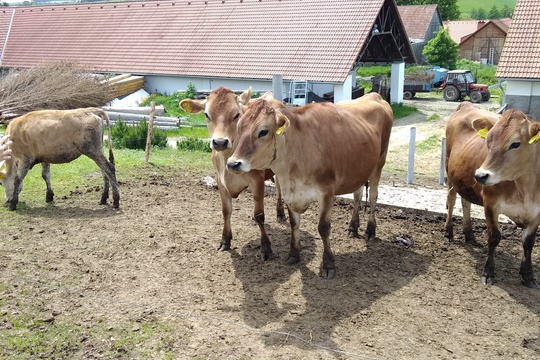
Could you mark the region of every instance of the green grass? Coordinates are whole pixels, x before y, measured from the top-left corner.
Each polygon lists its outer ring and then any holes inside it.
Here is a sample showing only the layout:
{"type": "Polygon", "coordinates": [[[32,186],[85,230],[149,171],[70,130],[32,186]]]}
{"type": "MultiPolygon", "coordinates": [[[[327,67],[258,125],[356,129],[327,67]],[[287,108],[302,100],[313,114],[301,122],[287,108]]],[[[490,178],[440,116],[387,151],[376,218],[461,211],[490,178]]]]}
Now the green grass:
{"type": "Polygon", "coordinates": [[[391,104],[393,112],[394,112],[394,120],[396,120],[410,115],[417,111],[417,109],[413,106],[405,105],[402,103],[400,104],[394,103],[392,104],[391,104]]]}
{"type": "Polygon", "coordinates": [[[504,5],[508,5],[512,10],[516,4],[516,0],[484,0],[477,2],[472,1],[468,0],[457,0],[457,4],[459,8],[461,13],[469,13],[473,8],[477,8],[481,7],[488,11],[495,5],[501,10],[504,5]]]}
{"type": "Polygon", "coordinates": [[[420,141],[416,143],[416,147],[419,152],[428,152],[438,148],[440,146],[441,140],[437,135],[434,135],[424,140],[420,141]]]}

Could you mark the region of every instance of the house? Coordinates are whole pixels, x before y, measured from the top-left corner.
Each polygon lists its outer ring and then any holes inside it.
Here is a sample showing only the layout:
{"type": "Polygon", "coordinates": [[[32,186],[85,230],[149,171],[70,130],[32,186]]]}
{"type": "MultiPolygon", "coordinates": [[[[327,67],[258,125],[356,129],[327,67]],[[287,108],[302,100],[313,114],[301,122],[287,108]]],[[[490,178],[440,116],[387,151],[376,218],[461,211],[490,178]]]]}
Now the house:
{"type": "Polygon", "coordinates": [[[484,63],[497,65],[504,45],[511,19],[505,18],[506,19],[486,20],[458,21],[448,21],[444,22],[446,28],[449,32],[451,38],[458,43],[460,56],[461,59],[467,59],[484,63]]]}
{"type": "MultiPolygon", "coordinates": [[[[392,75],[398,85],[404,76],[404,64],[416,61],[402,23],[394,0],[185,0],[153,0],[147,1],[100,3],[87,3],[7,8],[0,13],[0,27],[5,39],[1,47],[1,68],[29,67],[39,63],[64,60],[76,62],[90,70],[100,73],[128,73],[145,76],[147,92],[168,93],[184,89],[191,81],[199,91],[210,91],[220,86],[226,86],[239,92],[251,86],[255,92],[277,89],[277,97],[306,100],[309,91],[320,97],[333,90],[335,101],[351,98],[352,89],[356,84],[356,69],[364,64],[379,63],[392,63],[392,75]]],[[[398,86],[393,90],[392,99],[403,100],[398,86]]]]}
{"type": "Polygon", "coordinates": [[[540,120],[540,29],[538,25],[540,21],[540,0],[517,0],[512,20],[499,62],[496,75],[499,80],[506,81],[506,88],[503,103],[509,108],[518,109],[528,114],[536,120],[540,120]]]}
{"type": "Polygon", "coordinates": [[[422,65],[426,63],[422,53],[425,46],[430,40],[436,37],[443,24],[438,8],[438,5],[434,4],[428,5],[410,5],[398,6],[398,8],[405,30],[410,41],[418,63],[422,65]]]}

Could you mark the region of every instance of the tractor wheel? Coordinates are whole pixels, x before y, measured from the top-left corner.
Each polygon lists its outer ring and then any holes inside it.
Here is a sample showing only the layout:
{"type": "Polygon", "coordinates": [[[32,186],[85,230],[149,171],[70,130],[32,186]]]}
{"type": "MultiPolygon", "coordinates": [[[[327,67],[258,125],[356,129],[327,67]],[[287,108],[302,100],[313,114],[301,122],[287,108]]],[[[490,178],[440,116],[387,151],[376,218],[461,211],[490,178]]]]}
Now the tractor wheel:
{"type": "Polygon", "coordinates": [[[471,102],[476,103],[478,103],[482,101],[482,95],[479,91],[475,90],[472,90],[469,95],[471,102]]]}
{"type": "Polygon", "coordinates": [[[486,102],[490,100],[491,97],[491,93],[488,91],[482,94],[482,101],[486,102]]]}
{"type": "Polygon", "coordinates": [[[457,88],[453,86],[448,86],[444,88],[443,92],[443,96],[446,101],[457,101],[460,99],[461,95],[460,91],[457,88]]]}
{"type": "Polygon", "coordinates": [[[413,98],[414,97],[414,93],[410,91],[404,91],[403,96],[404,99],[409,100],[413,98]]]}

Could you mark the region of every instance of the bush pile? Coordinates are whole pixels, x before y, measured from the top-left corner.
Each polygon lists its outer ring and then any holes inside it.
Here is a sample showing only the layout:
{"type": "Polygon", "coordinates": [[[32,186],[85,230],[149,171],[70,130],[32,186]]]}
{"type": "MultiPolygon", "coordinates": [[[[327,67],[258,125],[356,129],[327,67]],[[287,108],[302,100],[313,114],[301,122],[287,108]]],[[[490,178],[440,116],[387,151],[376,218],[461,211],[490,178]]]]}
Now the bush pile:
{"type": "MultiPolygon", "coordinates": [[[[111,129],[111,133],[115,148],[124,148],[138,150],[143,150],[146,148],[146,144],[149,126],[144,118],[137,126],[128,126],[120,117],[115,125],[111,129]]],[[[152,139],[152,145],[161,148],[165,148],[167,145],[167,135],[165,131],[154,127],[152,139]]]]}

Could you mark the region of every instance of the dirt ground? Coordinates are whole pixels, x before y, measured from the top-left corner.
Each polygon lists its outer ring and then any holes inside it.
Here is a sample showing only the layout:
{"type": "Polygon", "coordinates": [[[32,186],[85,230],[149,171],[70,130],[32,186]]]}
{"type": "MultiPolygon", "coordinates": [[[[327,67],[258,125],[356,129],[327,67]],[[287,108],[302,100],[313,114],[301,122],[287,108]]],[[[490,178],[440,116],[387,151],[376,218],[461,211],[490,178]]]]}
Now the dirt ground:
{"type": "MultiPolygon", "coordinates": [[[[17,212],[25,226],[4,228],[0,248],[0,332],[10,326],[3,318],[28,307],[39,308],[34,318],[57,324],[72,323],[83,329],[68,358],[77,359],[111,358],[130,359],[441,359],[540,359],[540,292],[522,286],[518,275],[522,251],[518,231],[513,224],[503,225],[503,239],[496,252],[496,285],[486,287],[479,281],[486,255],[486,247],[473,247],[463,243],[460,218],[456,218],[456,242],[449,244],[443,241],[444,214],[380,205],[377,217],[377,241],[346,237],[351,207],[350,200],[337,198],[333,209],[331,245],[336,257],[337,277],[329,282],[318,275],[323,249],[317,230],[317,206],[313,205],[301,218],[302,253],[300,263],[289,267],[283,263],[288,254],[290,229],[275,219],[275,198],[270,187],[266,202],[266,222],[275,257],[266,263],[259,260],[259,231],[252,218],[252,198],[246,191],[234,202],[232,251],[216,252],[223,226],[218,191],[204,183],[205,173],[186,173],[158,167],[138,179],[120,176],[121,210],[97,206],[98,192],[78,190],[56,201],[53,206],[23,207],[17,212]],[[130,332],[152,334],[134,346],[113,347],[115,330],[126,327],[130,332]],[[404,236],[415,243],[409,248],[395,240],[404,236]]],[[[438,169],[419,178],[419,185],[437,186],[438,169]]],[[[485,244],[484,221],[474,220],[474,230],[480,242],[485,244]]],[[[387,172],[383,183],[403,183],[403,176],[387,172]]],[[[426,122],[418,119],[397,122],[396,131],[411,124],[426,122]]],[[[539,257],[538,245],[533,251],[533,265],[538,277],[539,257]]],[[[0,350],[0,357],[13,358],[16,354],[0,350]]],[[[447,115],[442,116],[435,127],[438,132],[447,115]]],[[[365,229],[366,218],[361,218],[361,232],[365,229]]],[[[429,111],[421,110],[425,120],[429,111]]]]}

